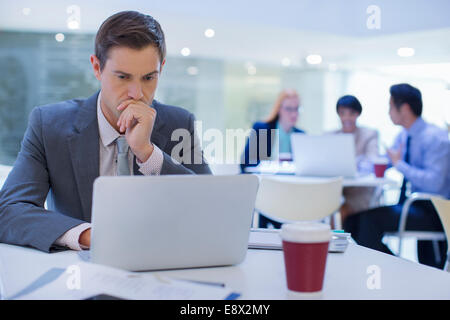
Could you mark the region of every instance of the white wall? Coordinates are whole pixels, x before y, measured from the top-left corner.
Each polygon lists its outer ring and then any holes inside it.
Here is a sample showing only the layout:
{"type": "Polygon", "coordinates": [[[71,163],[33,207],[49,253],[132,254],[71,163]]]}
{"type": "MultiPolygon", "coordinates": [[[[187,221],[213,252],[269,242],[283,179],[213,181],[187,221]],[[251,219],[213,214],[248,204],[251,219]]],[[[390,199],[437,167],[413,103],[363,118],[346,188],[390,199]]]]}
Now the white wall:
{"type": "Polygon", "coordinates": [[[423,118],[427,121],[435,124],[443,128],[446,126],[445,121],[446,113],[449,108],[449,94],[444,81],[439,79],[424,78],[417,74],[412,73],[408,76],[384,73],[380,73],[376,71],[358,71],[350,74],[347,88],[348,94],[353,94],[360,100],[363,107],[363,112],[359,120],[359,124],[377,129],[380,134],[380,142],[389,146],[401,128],[397,126],[393,125],[388,114],[389,106],[389,89],[391,85],[406,82],[416,87],[422,92],[423,104],[423,118]]]}

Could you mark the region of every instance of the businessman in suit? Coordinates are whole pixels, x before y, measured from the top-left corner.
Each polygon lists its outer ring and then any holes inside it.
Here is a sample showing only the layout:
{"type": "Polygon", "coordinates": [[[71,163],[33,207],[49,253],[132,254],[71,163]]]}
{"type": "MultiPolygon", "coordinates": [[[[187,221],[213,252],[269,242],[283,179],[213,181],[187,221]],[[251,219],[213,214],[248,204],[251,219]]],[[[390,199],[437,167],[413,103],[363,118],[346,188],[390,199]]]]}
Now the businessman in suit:
{"type": "MultiPolygon", "coordinates": [[[[408,84],[403,83],[394,85],[390,89],[390,105],[389,114],[393,123],[404,127],[396,138],[393,148],[388,151],[392,166],[402,173],[404,177],[398,204],[391,206],[384,206],[368,210],[349,216],[344,222],[344,228],[351,233],[356,242],[360,245],[386,253],[392,254],[391,250],[382,242],[384,233],[398,230],[402,208],[406,200],[407,185],[410,184],[412,192],[432,193],[450,199],[450,144],[447,131],[425,121],[422,117],[423,102],[421,92],[416,88],[408,84]]],[[[443,231],[443,227],[438,214],[430,200],[413,201],[405,226],[406,230],[443,231]]],[[[433,247],[431,241],[418,240],[417,245],[418,259],[420,263],[439,268],[443,268],[447,251],[447,245],[445,241],[439,241],[439,259],[435,259],[433,247]]]]}
{"type": "Polygon", "coordinates": [[[32,247],[48,252],[65,247],[75,250],[88,249],[90,245],[92,193],[94,180],[101,175],[211,174],[210,170],[204,159],[194,132],[194,116],[186,110],[176,107],[164,105],[153,99],[165,60],[166,52],[164,34],[158,22],[150,16],[131,11],[124,11],[109,17],[101,26],[96,36],[95,53],[90,59],[95,76],[101,82],[101,90],[85,100],[72,100],[35,108],[31,112],[28,125],[17,160],[0,193],[0,242],[32,247]],[[190,138],[173,141],[172,134],[177,129],[188,130],[190,138]],[[175,149],[179,151],[181,143],[181,152],[172,154],[175,149]],[[47,199],[48,210],[43,207],[47,199]]]}

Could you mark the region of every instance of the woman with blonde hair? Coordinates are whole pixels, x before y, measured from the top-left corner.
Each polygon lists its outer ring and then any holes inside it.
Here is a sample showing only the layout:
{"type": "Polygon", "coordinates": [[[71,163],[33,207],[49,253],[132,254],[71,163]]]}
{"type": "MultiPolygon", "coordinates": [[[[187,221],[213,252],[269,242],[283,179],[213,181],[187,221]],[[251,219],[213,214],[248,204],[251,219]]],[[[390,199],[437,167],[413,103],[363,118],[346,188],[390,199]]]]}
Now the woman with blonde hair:
{"type": "MultiPolygon", "coordinates": [[[[247,141],[245,149],[242,158],[241,169],[244,173],[246,167],[257,166],[261,160],[278,159],[280,154],[291,154],[290,134],[295,133],[303,133],[305,132],[295,127],[298,119],[300,104],[300,99],[298,93],[292,89],[286,89],[281,92],[274,104],[271,112],[268,118],[264,121],[254,123],[252,131],[247,141]],[[273,135],[271,130],[275,130],[273,135]],[[279,153],[275,152],[278,148],[279,153]]],[[[281,225],[262,216],[261,215],[259,226],[266,227],[268,222],[272,224],[277,229],[281,225]]]]}
{"type": "MultiPolygon", "coordinates": [[[[268,118],[263,122],[268,123],[272,123],[277,121],[280,117],[280,111],[284,111],[283,110],[282,106],[290,106],[297,109],[294,111],[298,111],[300,99],[298,94],[295,90],[291,89],[284,89],[278,96],[274,104],[270,114],[268,118]]],[[[298,112],[295,112],[291,118],[293,121],[295,117],[295,122],[291,125],[294,126],[295,125],[298,117],[298,112]]],[[[282,118],[284,119],[285,115],[281,114],[282,118]]]]}

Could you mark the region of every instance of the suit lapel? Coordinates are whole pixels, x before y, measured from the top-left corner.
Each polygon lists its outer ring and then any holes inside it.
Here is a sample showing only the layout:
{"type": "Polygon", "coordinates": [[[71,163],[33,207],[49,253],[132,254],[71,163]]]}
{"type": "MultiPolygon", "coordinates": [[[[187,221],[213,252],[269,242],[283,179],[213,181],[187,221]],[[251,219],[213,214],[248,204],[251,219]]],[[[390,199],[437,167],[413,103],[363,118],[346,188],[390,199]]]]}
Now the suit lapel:
{"type": "Polygon", "coordinates": [[[83,105],[81,106],[74,124],[75,130],[74,134],[68,138],[68,142],[74,173],[74,175],[78,190],[83,211],[83,215],[86,221],[91,221],[92,194],[94,181],[99,175],[99,167],[100,163],[99,156],[99,134],[97,116],[97,103],[98,91],[96,94],[84,101],[83,105]]]}
{"type": "MultiPolygon", "coordinates": [[[[155,100],[154,100],[151,106],[157,111],[157,115],[155,121],[154,126],[150,140],[153,144],[157,146],[163,153],[168,142],[168,138],[162,131],[162,129],[165,125],[164,112],[163,108],[165,108],[155,100]]],[[[144,175],[139,171],[139,167],[136,162],[136,158],[134,155],[133,166],[133,175],[144,175]]]]}
{"type": "Polygon", "coordinates": [[[162,129],[163,129],[166,123],[164,108],[161,104],[154,100],[151,106],[152,107],[156,110],[157,114],[154,126],[151,137],[151,142],[156,145],[163,151],[164,151],[166,146],[168,142],[169,137],[165,134],[164,134],[162,129]]]}

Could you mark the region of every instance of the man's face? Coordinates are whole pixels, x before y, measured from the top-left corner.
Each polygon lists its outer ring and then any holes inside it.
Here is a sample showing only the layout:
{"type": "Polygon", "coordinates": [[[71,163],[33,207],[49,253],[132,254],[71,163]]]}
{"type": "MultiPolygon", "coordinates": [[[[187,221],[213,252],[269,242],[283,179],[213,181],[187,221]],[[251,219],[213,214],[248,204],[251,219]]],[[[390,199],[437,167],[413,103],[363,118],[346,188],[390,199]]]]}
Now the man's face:
{"type": "Polygon", "coordinates": [[[398,109],[395,105],[393,101],[393,99],[391,96],[389,103],[390,107],[389,110],[389,114],[392,121],[395,125],[401,125],[401,121],[402,117],[400,110],[402,109],[398,109]]]}
{"type": "Polygon", "coordinates": [[[133,49],[126,47],[114,47],[109,50],[107,59],[101,72],[99,62],[95,56],[91,56],[91,60],[96,78],[101,82],[102,100],[102,110],[119,118],[120,112],[116,109],[122,101],[131,99],[143,102],[148,105],[152,103],[164,62],[160,63],[159,53],[156,47],[150,45],[139,50],[133,49]]]}

